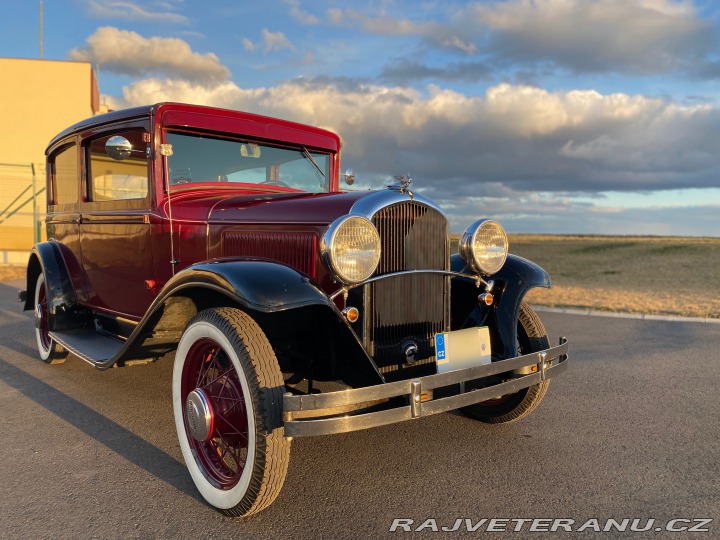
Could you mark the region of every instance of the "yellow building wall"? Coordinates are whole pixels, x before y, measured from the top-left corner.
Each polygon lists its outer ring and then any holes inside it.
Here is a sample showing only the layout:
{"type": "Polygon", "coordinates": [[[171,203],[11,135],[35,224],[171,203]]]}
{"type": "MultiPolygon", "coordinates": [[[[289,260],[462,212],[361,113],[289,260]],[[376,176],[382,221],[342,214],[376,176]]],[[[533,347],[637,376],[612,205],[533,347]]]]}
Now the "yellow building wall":
{"type": "MultiPolygon", "coordinates": [[[[32,202],[23,205],[32,195],[32,187],[22,194],[32,183],[34,166],[37,192],[45,189],[45,149],[52,138],[69,126],[95,114],[99,108],[97,84],[90,63],[8,58],[0,58],[0,160],[0,263],[8,260],[6,250],[16,250],[21,253],[30,249],[35,242],[37,229],[44,235],[45,192],[39,193],[36,215],[41,225],[34,224],[32,202]]],[[[27,255],[17,255],[26,260],[27,255]]]]}

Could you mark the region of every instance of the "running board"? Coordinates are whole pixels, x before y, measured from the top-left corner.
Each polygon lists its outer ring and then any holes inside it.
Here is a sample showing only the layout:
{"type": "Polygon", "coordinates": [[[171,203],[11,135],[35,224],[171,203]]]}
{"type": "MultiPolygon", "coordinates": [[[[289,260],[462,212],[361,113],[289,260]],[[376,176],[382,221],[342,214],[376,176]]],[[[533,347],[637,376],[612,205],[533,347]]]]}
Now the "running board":
{"type": "Polygon", "coordinates": [[[50,337],[58,343],[83,360],[96,367],[103,367],[107,366],[109,360],[115,356],[123,346],[125,342],[100,334],[94,330],[84,329],[70,329],[72,330],[54,331],[49,333],[50,337]]]}

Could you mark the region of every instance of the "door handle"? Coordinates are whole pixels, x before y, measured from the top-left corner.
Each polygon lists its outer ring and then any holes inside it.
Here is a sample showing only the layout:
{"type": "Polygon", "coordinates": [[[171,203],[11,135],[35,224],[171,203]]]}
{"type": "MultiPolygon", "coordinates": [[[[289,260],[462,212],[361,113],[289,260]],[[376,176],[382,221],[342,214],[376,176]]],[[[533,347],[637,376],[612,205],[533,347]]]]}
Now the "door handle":
{"type": "Polygon", "coordinates": [[[80,224],[84,221],[83,220],[82,214],[78,214],[77,216],[72,216],[71,218],[71,222],[73,223],[80,224]]]}

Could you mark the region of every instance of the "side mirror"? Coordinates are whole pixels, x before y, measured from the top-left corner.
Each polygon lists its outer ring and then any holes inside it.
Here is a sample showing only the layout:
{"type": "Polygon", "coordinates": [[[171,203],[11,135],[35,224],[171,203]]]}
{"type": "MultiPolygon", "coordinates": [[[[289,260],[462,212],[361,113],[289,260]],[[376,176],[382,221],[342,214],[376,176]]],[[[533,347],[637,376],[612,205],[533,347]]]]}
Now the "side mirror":
{"type": "Polygon", "coordinates": [[[343,176],[344,180],[347,185],[353,185],[355,181],[355,176],[353,170],[349,167],[344,174],[343,176]]]}
{"type": "Polygon", "coordinates": [[[127,139],[121,136],[113,136],[108,139],[105,145],[106,153],[115,160],[121,161],[130,157],[132,150],[132,145],[127,139]]]}

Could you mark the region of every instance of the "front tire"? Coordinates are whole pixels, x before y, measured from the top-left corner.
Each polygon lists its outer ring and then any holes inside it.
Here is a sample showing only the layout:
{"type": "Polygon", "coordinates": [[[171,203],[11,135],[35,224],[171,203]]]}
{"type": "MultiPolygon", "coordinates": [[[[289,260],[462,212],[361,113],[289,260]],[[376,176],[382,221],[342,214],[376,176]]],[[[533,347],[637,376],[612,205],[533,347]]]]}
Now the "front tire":
{"type": "Polygon", "coordinates": [[[42,360],[49,364],[58,364],[64,362],[68,354],[67,350],[52,339],[49,334],[49,326],[48,317],[49,313],[47,295],[47,291],[44,274],[40,273],[36,282],[34,298],[35,334],[39,355],[42,360]]]}
{"type": "MultiPolygon", "coordinates": [[[[540,404],[548,389],[551,380],[546,380],[540,383],[521,390],[516,393],[506,395],[460,409],[466,416],[489,424],[499,424],[517,421],[531,413],[540,404]]],[[[520,355],[548,349],[550,345],[544,325],[533,309],[522,301],[518,318],[517,336],[520,355]]]]}
{"type": "Polygon", "coordinates": [[[231,308],[217,308],[202,311],[189,322],[178,344],[173,373],[173,408],[180,446],[189,472],[196,486],[207,502],[229,516],[244,517],[258,512],[269,506],[279,494],[285,479],[289,462],[290,442],[284,436],[282,413],[283,380],[275,355],[263,331],[252,318],[240,310],[231,308]]]}

